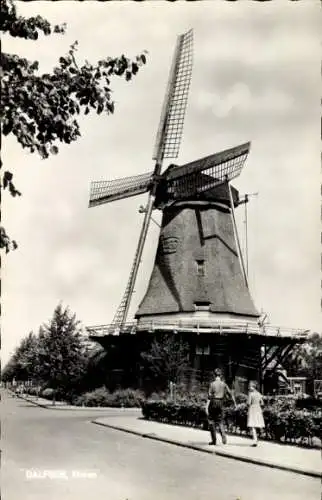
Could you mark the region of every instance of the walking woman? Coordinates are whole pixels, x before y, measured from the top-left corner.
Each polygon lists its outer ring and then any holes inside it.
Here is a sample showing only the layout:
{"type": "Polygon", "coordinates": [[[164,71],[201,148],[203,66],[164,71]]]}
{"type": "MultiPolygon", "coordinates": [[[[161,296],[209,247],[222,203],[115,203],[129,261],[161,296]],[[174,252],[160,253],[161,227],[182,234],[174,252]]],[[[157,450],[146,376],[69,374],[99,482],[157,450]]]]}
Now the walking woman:
{"type": "Polygon", "coordinates": [[[253,441],[252,446],[257,446],[258,442],[257,429],[261,429],[265,427],[262,409],[263,403],[263,398],[261,393],[257,389],[257,383],[254,381],[249,383],[248,406],[248,411],[247,426],[251,429],[253,441]]]}

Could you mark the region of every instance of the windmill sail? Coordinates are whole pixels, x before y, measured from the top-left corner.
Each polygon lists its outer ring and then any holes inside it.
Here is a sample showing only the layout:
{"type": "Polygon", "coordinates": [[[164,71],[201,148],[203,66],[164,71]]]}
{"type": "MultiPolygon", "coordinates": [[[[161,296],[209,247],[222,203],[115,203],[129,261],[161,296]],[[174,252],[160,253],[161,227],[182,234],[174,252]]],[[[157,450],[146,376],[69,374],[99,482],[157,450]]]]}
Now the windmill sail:
{"type": "Polygon", "coordinates": [[[107,181],[95,181],[91,183],[89,207],[95,206],[141,194],[147,192],[152,183],[153,172],[149,173],[107,181]]]}
{"type": "Polygon", "coordinates": [[[141,194],[148,191],[149,195],[146,207],[144,219],[136,251],[128,282],[120,305],[112,323],[116,328],[125,323],[131,300],[151,218],[157,187],[160,181],[163,158],[176,158],[178,154],[181,140],[192,71],[193,53],[193,31],[191,30],[178,37],[166,94],[162,110],[160,123],[157,136],[153,158],[155,162],[154,172],[146,174],[109,181],[92,182],[89,205],[90,207],[141,194]]]}
{"type": "Polygon", "coordinates": [[[172,199],[178,199],[189,196],[193,196],[209,190],[224,182],[230,181],[239,175],[246,160],[250,147],[249,142],[239,146],[208,156],[182,166],[172,166],[164,174],[167,185],[167,195],[172,199]]]}
{"type": "Polygon", "coordinates": [[[192,70],[193,50],[193,31],[191,30],[186,33],[178,37],[165,99],[162,110],[160,123],[153,158],[156,162],[153,174],[153,180],[150,186],[150,191],[143,223],[129,279],[120,305],[113,320],[113,324],[120,325],[125,323],[127,317],[139,267],[151,218],[157,186],[159,182],[158,178],[161,172],[163,159],[177,157],[180,145],[191,77],[192,70]]]}
{"type": "Polygon", "coordinates": [[[192,72],[193,56],[192,45],[193,47],[193,29],[178,37],[177,44],[174,57],[167,89],[162,110],[160,122],[155,145],[153,159],[159,163],[164,158],[177,158],[180,146],[182,135],[185,115],[192,72]]]}

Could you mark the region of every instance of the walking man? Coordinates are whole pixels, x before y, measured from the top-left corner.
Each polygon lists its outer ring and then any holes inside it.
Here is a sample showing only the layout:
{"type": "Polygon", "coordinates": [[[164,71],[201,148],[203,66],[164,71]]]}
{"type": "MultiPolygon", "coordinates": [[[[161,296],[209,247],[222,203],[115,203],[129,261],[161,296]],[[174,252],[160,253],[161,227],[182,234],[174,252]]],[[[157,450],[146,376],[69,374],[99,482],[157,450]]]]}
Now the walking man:
{"type": "Polygon", "coordinates": [[[215,369],[215,379],[211,383],[209,388],[207,405],[206,406],[206,413],[208,417],[209,427],[212,441],[208,444],[216,445],[216,429],[218,428],[223,444],[227,444],[227,439],[224,426],[224,416],[223,409],[224,399],[227,393],[228,394],[236,407],[236,401],[231,391],[226,383],[222,379],[222,374],[220,369],[215,369]]]}

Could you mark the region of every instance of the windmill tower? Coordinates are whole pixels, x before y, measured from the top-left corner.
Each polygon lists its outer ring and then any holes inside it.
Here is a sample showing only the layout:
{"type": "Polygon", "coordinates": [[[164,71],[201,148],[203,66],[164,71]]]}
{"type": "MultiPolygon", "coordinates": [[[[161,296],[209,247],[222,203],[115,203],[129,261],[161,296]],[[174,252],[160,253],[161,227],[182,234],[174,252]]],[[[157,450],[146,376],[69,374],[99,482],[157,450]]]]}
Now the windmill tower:
{"type": "Polygon", "coordinates": [[[162,174],[155,202],[156,207],[160,207],[163,212],[160,236],[153,270],[147,291],[136,314],[139,330],[150,322],[178,321],[192,323],[196,317],[200,325],[203,319],[207,323],[217,320],[231,319],[248,322],[257,320],[259,315],[254,306],[249,292],[246,273],[239,242],[234,213],[235,208],[239,203],[238,191],[230,185],[230,180],[239,175],[249,151],[250,144],[247,143],[179,167],[172,165],[162,174]]]}
{"type": "Polygon", "coordinates": [[[236,225],[235,210],[241,202],[238,191],[231,185],[231,181],[240,175],[250,149],[250,142],[196,160],[182,166],[171,164],[162,172],[163,160],[177,158],[181,140],[192,70],[193,53],[193,35],[192,30],[178,37],[159,127],[153,158],[155,162],[154,171],[111,181],[92,182],[89,207],[91,207],[134,196],[147,192],[148,197],[143,224],[128,281],[121,303],[111,324],[88,328],[89,334],[103,345],[117,344],[132,352],[141,343],[133,338],[162,334],[167,331],[189,336],[189,343],[194,354],[191,358],[194,369],[200,371],[202,353],[210,353],[206,367],[212,369],[214,364],[228,367],[228,375],[232,379],[248,370],[257,373],[261,362],[261,334],[258,313],[251,298],[236,225]],[[162,210],[162,221],[154,266],[146,292],[135,315],[136,322],[128,323],[127,318],[153,209],[162,210]]]}

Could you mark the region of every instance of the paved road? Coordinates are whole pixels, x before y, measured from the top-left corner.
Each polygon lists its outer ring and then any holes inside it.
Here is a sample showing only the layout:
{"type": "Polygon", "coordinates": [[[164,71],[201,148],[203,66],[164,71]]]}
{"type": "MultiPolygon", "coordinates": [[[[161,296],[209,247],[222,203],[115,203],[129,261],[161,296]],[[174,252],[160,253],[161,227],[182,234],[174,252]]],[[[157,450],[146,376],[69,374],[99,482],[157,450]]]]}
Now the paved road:
{"type": "Polygon", "coordinates": [[[1,403],[3,448],[2,467],[2,491],[4,500],[59,500],[101,500],[181,500],[280,500],[318,499],[320,495],[320,480],[244,463],[142,438],[92,424],[90,420],[103,414],[92,410],[47,410],[3,394],[1,403]]]}

